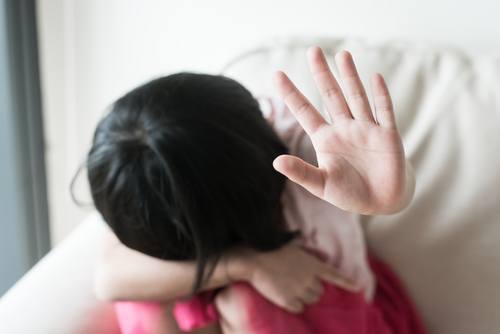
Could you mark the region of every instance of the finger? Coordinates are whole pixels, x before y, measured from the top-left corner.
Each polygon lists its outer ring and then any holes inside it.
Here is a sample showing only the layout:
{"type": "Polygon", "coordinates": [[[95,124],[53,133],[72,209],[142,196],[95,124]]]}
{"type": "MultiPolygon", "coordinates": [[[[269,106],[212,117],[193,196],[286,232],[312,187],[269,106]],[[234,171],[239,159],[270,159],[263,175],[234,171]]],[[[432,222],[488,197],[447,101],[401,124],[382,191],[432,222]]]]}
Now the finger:
{"type": "Polygon", "coordinates": [[[322,126],[326,124],[326,122],[322,116],[307,99],[297,88],[286,75],[285,73],[278,71],[275,76],[275,81],[274,81],[279,93],[288,107],[294,115],[297,120],[309,136],[313,134],[322,126]]]}
{"type": "Polygon", "coordinates": [[[325,178],[322,170],[308,163],[297,157],[289,155],[280,155],[273,162],[273,167],[282,174],[292,181],[303,187],[314,195],[319,197],[323,197],[323,191],[325,183],[325,178]]]}
{"type": "Polygon", "coordinates": [[[300,300],[296,299],[289,301],[285,306],[284,308],[290,312],[293,313],[300,313],[302,312],[304,308],[303,304],[300,300]]]}
{"type": "Polygon", "coordinates": [[[323,284],[319,279],[315,279],[313,283],[308,287],[307,288],[306,294],[308,298],[308,304],[316,303],[320,299],[324,292],[323,284]]]}
{"type": "Polygon", "coordinates": [[[329,67],[323,52],[320,47],[313,47],[308,50],[309,67],[319,91],[332,119],[332,120],[344,118],[347,119],[353,119],[344,96],[340,87],[329,67]]]}
{"type": "Polygon", "coordinates": [[[357,72],[354,62],[350,53],[346,51],[341,51],[335,57],[336,63],[338,67],[340,75],[344,84],[344,88],[347,101],[349,107],[352,115],[356,120],[369,121],[374,122],[374,120],[365,90],[357,72]]]}
{"type": "Polygon", "coordinates": [[[357,292],[359,291],[359,287],[353,282],[346,278],[345,278],[338,273],[332,268],[329,268],[325,270],[321,276],[321,280],[322,279],[327,282],[335,285],[352,292],[357,292]]]}
{"type": "Polygon", "coordinates": [[[301,300],[304,304],[309,305],[315,304],[315,303],[319,301],[321,295],[314,291],[307,289],[306,289],[303,294],[301,298],[301,300]]]}
{"type": "Polygon", "coordinates": [[[372,88],[374,101],[375,111],[376,118],[379,125],[383,127],[394,129],[396,128],[396,124],[392,101],[390,94],[384,79],[382,75],[377,73],[372,78],[372,88]]]}
{"type": "Polygon", "coordinates": [[[299,306],[295,301],[295,300],[288,301],[282,298],[277,298],[279,299],[270,299],[270,301],[279,307],[293,313],[298,312],[299,306]]]}
{"type": "Polygon", "coordinates": [[[321,296],[323,294],[324,290],[323,283],[318,279],[317,279],[310,285],[309,289],[317,294],[321,296]]]}

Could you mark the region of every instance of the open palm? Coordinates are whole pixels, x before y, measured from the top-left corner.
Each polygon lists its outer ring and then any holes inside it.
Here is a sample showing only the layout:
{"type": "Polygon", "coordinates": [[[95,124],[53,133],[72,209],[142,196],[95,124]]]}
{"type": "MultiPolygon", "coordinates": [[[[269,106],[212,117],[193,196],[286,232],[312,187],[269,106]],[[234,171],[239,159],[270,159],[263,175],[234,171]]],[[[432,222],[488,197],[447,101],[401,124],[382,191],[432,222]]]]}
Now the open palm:
{"type": "Polygon", "coordinates": [[[282,98],[311,139],[317,156],[318,166],[313,166],[294,156],[284,155],[277,158],[274,163],[274,168],[315,195],[344,210],[365,214],[392,213],[407,205],[413,194],[414,180],[410,167],[406,160],[403,146],[396,124],[391,99],[382,75],[376,74],[372,80],[375,110],[372,112],[367,96],[350,54],[345,51],[339,53],[335,58],[343,83],[345,96],[333,75],[320,48],[314,47],[308,51],[309,64],[317,86],[333,121],[330,125],[282,71],[277,73],[275,83],[282,98]]]}

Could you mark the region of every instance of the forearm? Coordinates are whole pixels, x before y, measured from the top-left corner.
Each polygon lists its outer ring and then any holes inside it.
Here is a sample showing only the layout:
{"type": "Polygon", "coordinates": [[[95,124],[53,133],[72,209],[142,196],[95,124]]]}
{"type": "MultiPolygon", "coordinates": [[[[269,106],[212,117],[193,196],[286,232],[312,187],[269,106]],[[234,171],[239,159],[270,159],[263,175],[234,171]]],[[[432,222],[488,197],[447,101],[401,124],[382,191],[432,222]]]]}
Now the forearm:
{"type": "MultiPolygon", "coordinates": [[[[196,263],[192,261],[168,261],[155,258],[131,249],[118,242],[108,246],[103,251],[95,273],[95,292],[100,299],[112,301],[125,300],[142,300],[166,302],[191,294],[196,274],[196,263]]],[[[226,254],[217,264],[212,274],[204,284],[201,290],[206,290],[228,285],[232,280],[240,279],[244,276],[240,266],[233,263],[238,261],[229,260],[230,254],[226,254]],[[226,274],[228,269],[232,271],[231,275],[226,274]],[[225,266],[230,262],[230,267],[225,266]]]]}

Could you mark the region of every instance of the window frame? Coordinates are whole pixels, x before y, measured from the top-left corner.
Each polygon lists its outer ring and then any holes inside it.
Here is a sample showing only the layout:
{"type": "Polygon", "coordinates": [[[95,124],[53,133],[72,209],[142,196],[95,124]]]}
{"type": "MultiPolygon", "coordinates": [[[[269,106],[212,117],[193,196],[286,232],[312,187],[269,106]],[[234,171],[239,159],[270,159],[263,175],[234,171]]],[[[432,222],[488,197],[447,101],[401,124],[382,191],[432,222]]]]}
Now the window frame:
{"type": "Polygon", "coordinates": [[[0,0],[0,183],[0,228],[0,267],[2,271],[0,278],[0,296],[40,259],[50,250],[49,220],[45,160],[45,147],[40,86],[36,10],[35,0],[0,0]]]}

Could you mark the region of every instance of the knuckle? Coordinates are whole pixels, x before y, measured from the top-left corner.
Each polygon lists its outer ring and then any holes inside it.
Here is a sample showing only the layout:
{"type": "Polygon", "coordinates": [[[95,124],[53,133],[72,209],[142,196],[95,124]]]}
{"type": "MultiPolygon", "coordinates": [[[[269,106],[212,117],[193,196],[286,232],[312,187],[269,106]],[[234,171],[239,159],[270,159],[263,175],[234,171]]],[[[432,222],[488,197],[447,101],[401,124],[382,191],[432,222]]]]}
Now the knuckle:
{"type": "Polygon", "coordinates": [[[285,298],[278,298],[276,301],[276,303],[282,307],[287,308],[291,307],[293,299],[285,298]]]}
{"type": "Polygon", "coordinates": [[[328,98],[334,98],[338,96],[339,96],[340,90],[338,88],[331,86],[332,87],[327,87],[324,91],[324,95],[328,98]]]}
{"type": "Polygon", "coordinates": [[[303,102],[298,106],[297,111],[298,114],[302,114],[307,113],[307,112],[310,108],[310,104],[307,102],[303,102]]]}
{"type": "Polygon", "coordinates": [[[364,91],[358,89],[354,89],[356,90],[351,91],[349,95],[348,94],[349,99],[353,101],[364,100],[365,96],[364,91]]]}
{"type": "Polygon", "coordinates": [[[316,288],[318,284],[316,277],[311,277],[307,282],[307,287],[310,288],[316,288]]]}
{"type": "Polygon", "coordinates": [[[283,303],[285,304],[281,305],[283,308],[291,312],[296,312],[297,310],[297,309],[293,303],[283,303]]]}
{"type": "Polygon", "coordinates": [[[392,108],[388,105],[378,105],[376,108],[377,112],[390,113],[392,110],[392,108]]]}
{"type": "Polygon", "coordinates": [[[300,179],[302,180],[306,180],[308,176],[308,172],[306,167],[304,165],[300,165],[299,171],[300,179]]]}
{"type": "Polygon", "coordinates": [[[318,294],[314,294],[309,296],[308,295],[307,304],[312,304],[316,303],[319,299],[319,295],[318,294]]]}
{"type": "Polygon", "coordinates": [[[306,285],[304,285],[297,294],[300,298],[301,299],[305,296],[307,296],[309,292],[309,287],[306,285]]]}

